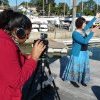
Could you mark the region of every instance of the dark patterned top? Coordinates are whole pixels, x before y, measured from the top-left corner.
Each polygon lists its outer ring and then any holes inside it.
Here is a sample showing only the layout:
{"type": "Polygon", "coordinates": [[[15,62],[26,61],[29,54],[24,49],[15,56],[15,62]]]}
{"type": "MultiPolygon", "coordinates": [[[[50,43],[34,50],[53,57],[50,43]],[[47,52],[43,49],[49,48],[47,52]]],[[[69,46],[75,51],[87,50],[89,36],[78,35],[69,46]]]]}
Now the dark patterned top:
{"type": "MultiPolygon", "coordinates": [[[[81,47],[81,51],[86,51],[88,48],[88,44],[82,44],[81,47]]],[[[85,34],[84,38],[87,37],[87,34],[85,34]]]]}

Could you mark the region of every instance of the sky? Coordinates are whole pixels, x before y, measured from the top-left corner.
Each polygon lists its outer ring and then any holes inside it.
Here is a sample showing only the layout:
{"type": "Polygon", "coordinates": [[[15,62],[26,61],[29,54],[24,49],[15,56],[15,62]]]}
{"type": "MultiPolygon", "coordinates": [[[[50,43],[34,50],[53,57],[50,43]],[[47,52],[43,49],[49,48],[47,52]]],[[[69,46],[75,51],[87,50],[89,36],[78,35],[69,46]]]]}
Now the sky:
{"type": "MultiPolygon", "coordinates": [[[[16,5],[16,1],[17,1],[17,5],[18,5],[22,2],[24,1],[28,1],[29,2],[31,0],[8,0],[10,5],[11,6],[15,6],[16,5]]],[[[72,6],[72,0],[55,0],[56,3],[63,2],[67,2],[68,5],[72,6]]],[[[100,4],[100,0],[94,0],[97,2],[100,4]]],[[[82,0],[77,0],[77,2],[78,2],[82,1],[82,0]]],[[[88,0],[84,0],[83,1],[87,1],[88,0]]]]}

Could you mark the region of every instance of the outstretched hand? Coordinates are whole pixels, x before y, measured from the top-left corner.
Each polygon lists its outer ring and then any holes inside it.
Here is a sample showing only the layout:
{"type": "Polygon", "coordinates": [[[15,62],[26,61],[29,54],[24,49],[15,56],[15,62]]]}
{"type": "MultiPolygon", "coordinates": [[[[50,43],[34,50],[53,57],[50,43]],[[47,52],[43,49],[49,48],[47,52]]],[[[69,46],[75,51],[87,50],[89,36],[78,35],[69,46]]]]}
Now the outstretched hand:
{"type": "Polygon", "coordinates": [[[100,33],[100,30],[98,26],[95,27],[91,29],[93,33],[94,32],[96,34],[100,33]]]}
{"type": "Polygon", "coordinates": [[[42,40],[40,43],[39,39],[34,45],[32,49],[32,54],[31,52],[32,59],[36,60],[37,61],[42,53],[46,47],[43,43],[42,40]]]}
{"type": "Polygon", "coordinates": [[[95,17],[98,18],[100,18],[100,13],[97,13],[95,17]]]}

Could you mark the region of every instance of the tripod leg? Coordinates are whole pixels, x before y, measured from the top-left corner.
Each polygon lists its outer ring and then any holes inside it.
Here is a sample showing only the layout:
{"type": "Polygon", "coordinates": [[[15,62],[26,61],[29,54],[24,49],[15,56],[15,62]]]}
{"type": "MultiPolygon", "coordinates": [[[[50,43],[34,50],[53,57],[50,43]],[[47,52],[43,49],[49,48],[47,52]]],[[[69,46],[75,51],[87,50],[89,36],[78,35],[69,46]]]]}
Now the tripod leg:
{"type": "Polygon", "coordinates": [[[54,79],[52,78],[51,71],[48,65],[47,69],[48,68],[49,75],[50,75],[52,79],[51,80],[53,84],[54,89],[56,93],[56,100],[61,100],[60,99],[60,97],[58,92],[57,89],[54,79]],[[57,98],[58,98],[59,99],[57,99],[57,98]]]}
{"type": "Polygon", "coordinates": [[[41,79],[40,77],[41,81],[40,79],[41,91],[40,90],[41,93],[41,100],[44,100],[43,93],[43,82],[44,70],[44,63],[41,62],[41,79]],[[42,66],[42,64],[43,64],[43,65],[42,66]]]}
{"type": "Polygon", "coordinates": [[[58,92],[57,89],[56,85],[54,80],[52,81],[54,88],[55,91],[57,96],[55,97],[59,99],[56,100],[60,100],[60,97],[58,92]]]}

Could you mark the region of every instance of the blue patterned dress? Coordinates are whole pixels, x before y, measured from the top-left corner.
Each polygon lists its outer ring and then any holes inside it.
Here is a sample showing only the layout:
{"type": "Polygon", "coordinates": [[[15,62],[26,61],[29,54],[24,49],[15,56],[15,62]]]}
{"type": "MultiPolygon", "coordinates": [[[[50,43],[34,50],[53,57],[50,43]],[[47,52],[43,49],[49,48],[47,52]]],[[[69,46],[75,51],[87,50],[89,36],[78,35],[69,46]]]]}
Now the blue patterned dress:
{"type": "Polygon", "coordinates": [[[80,53],[78,57],[76,56],[71,55],[70,60],[68,66],[66,66],[66,67],[63,74],[62,78],[63,80],[67,80],[81,83],[82,80],[84,83],[88,83],[90,80],[90,75],[89,60],[89,55],[88,51],[80,51],[80,53]]]}

